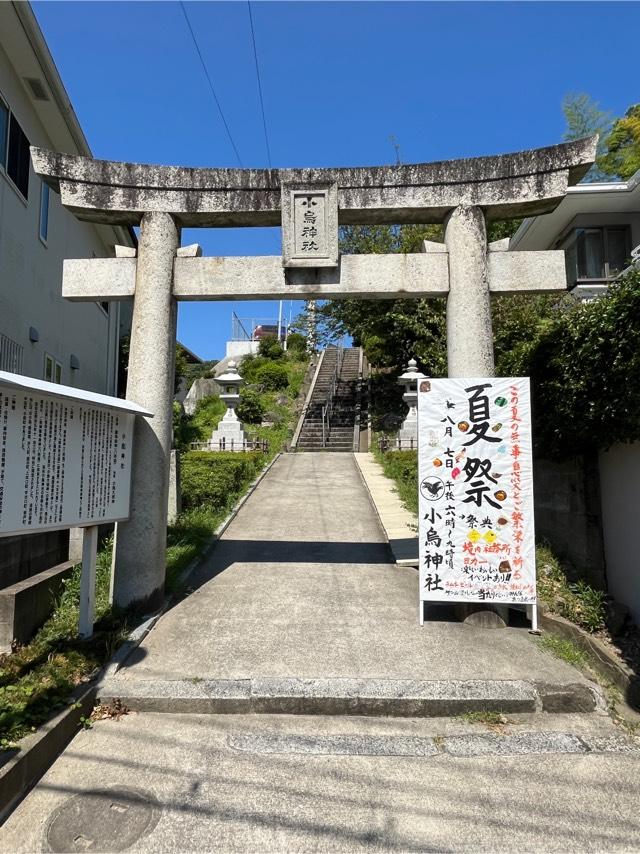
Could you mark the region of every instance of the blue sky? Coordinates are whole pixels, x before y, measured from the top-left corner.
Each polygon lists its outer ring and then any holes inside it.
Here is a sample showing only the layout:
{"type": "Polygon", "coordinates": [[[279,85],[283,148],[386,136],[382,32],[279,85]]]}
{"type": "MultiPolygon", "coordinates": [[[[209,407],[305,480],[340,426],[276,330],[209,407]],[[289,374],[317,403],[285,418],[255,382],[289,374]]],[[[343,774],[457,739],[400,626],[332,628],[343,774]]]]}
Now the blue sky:
{"type": "MultiPolygon", "coordinates": [[[[396,162],[390,136],[397,138],[403,163],[505,152],[560,142],[564,126],[560,105],[567,91],[587,92],[617,116],[640,99],[637,58],[628,39],[640,29],[640,5],[633,3],[493,3],[313,2],[281,3],[253,2],[252,7],[273,167],[363,165],[396,162]]],[[[225,132],[178,2],[35,2],[34,9],[95,156],[107,159],[200,166],[238,166],[225,132]]],[[[188,2],[186,8],[244,166],[267,166],[247,4],[239,2],[188,2]]],[[[277,303],[181,303],[179,313],[179,338],[206,359],[222,357],[231,326],[231,309],[244,317],[276,315],[277,303]]],[[[279,254],[279,232],[269,229],[185,231],[182,242],[200,242],[206,255],[279,254]]]]}

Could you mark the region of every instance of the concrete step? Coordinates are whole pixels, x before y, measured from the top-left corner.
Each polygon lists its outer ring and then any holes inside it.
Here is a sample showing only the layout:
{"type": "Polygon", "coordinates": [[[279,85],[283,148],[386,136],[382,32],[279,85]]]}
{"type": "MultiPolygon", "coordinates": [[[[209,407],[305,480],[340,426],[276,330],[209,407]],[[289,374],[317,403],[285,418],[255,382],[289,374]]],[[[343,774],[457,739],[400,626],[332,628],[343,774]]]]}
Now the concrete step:
{"type": "Polygon", "coordinates": [[[353,715],[403,717],[436,717],[460,715],[473,712],[530,713],[539,711],[573,713],[594,712],[600,699],[594,687],[579,682],[559,685],[513,680],[436,681],[333,678],[311,679],[289,678],[257,678],[233,680],[204,679],[197,681],[191,679],[165,680],[126,678],[115,676],[106,680],[98,689],[99,701],[107,705],[117,698],[133,711],[172,712],[203,714],[235,713],[240,714],[353,715]]]}

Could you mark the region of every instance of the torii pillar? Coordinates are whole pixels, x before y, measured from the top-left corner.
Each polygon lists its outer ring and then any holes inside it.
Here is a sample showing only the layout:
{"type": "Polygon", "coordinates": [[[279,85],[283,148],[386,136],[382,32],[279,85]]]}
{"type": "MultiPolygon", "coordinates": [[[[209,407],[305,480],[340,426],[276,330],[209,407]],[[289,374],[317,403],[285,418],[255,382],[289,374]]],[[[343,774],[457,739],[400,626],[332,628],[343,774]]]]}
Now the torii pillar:
{"type": "Polygon", "coordinates": [[[124,607],[134,604],[146,613],[157,610],[163,602],[166,559],[166,539],[169,475],[168,461],[171,449],[176,342],[177,304],[173,294],[173,265],[179,242],[179,229],[170,213],[147,212],[142,217],[135,278],[135,288],[127,381],[127,398],[134,401],[145,401],[145,406],[154,413],[153,418],[136,418],[129,521],[117,523],[111,581],[111,594],[114,605],[124,607]]]}
{"type": "Polygon", "coordinates": [[[162,602],[165,571],[166,523],[175,350],[176,300],[388,298],[446,297],[449,376],[492,376],[494,372],[490,304],[491,295],[566,290],[563,251],[509,252],[503,242],[486,246],[486,220],[542,214],[553,210],[594,161],[597,137],[545,148],[497,156],[412,165],[333,169],[260,170],[200,169],[116,163],[31,149],[34,169],[61,196],[62,204],[83,221],[142,227],[138,257],[68,260],[64,263],[63,296],[75,300],[105,301],[135,298],[130,349],[128,396],[154,413],[154,418],[141,420],[135,436],[131,519],[118,526],[112,596],[115,605],[155,610],[162,602]],[[338,256],[338,224],[420,224],[445,222],[445,245],[426,242],[421,254],[338,256]],[[178,249],[180,227],[279,226],[283,226],[283,257],[199,258],[193,248],[178,249]]]}
{"type": "Polygon", "coordinates": [[[488,260],[485,218],[481,208],[473,206],[458,206],[448,217],[445,224],[445,242],[449,256],[449,288],[446,317],[447,331],[447,360],[449,377],[494,376],[493,340],[488,269],[488,260]]]}

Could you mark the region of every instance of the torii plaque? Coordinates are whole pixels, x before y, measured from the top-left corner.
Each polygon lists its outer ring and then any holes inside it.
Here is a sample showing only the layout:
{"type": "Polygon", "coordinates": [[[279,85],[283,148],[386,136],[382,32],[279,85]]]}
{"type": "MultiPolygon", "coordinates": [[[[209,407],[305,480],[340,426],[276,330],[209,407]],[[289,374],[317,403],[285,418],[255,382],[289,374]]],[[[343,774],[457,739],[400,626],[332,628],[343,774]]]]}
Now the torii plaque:
{"type": "Polygon", "coordinates": [[[510,253],[502,242],[487,247],[485,221],[548,213],[559,204],[569,186],[578,182],[594,162],[597,137],[549,147],[503,155],[422,164],[356,168],[273,170],[200,169],[99,161],[31,148],[35,172],[61,195],[63,205],[83,221],[141,226],[138,257],[65,261],[62,296],[91,301],[134,298],[127,396],[156,415],[152,420],[139,419],[135,436],[131,518],[117,531],[113,597],[117,606],[136,604],[153,610],[162,602],[165,570],[166,518],[176,327],[176,300],[377,298],[447,296],[447,361],[451,377],[494,375],[490,294],[566,289],[563,251],[510,253]],[[445,222],[445,244],[425,243],[423,254],[336,256],[337,225],[445,222]],[[180,228],[275,226],[284,224],[284,258],[199,258],[195,252],[178,250],[180,228]],[[303,235],[304,199],[322,199],[324,235],[303,235]]]}

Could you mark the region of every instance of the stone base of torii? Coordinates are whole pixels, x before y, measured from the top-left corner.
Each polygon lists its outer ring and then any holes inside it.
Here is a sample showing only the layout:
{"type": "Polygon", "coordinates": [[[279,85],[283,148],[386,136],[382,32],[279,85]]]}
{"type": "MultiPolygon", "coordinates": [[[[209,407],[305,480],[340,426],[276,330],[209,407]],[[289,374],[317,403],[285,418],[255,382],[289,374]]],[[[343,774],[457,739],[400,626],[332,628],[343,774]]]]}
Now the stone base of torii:
{"type": "Polygon", "coordinates": [[[509,252],[504,240],[487,246],[486,221],[541,214],[553,210],[595,161],[596,137],[551,147],[505,155],[413,165],[336,169],[265,170],[195,169],[98,161],[31,148],[35,172],[61,195],[62,204],[83,221],[141,226],[137,257],[68,260],[64,264],[63,297],[74,300],[134,300],[127,387],[127,397],[155,414],[136,422],[130,521],[117,525],[112,593],[114,605],[152,612],[162,604],[164,592],[167,507],[175,358],[177,300],[380,298],[447,297],[447,353],[449,377],[494,375],[490,302],[492,295],[566,290],[564,252],[509,252]],[[423,254],[339,256],[338,225],[445,222],[445,245],[425,241],[423,254]],[[179,249],[181,227],[278,226],[283,228],[283,257],[201,258],[194,246],[179,249]]]}

